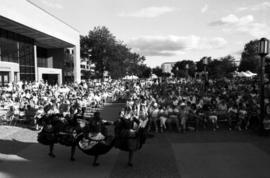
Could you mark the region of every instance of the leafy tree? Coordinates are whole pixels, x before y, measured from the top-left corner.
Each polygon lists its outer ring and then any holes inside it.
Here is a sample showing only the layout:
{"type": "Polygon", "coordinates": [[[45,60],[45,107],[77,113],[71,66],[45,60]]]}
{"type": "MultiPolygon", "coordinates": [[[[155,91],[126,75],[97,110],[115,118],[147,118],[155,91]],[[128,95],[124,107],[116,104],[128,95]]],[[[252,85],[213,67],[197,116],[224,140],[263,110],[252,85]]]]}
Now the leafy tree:
{"type": "Polygon", "coordinates": [[[207,66],[207,70],[210,78],[217,78],[230,77],[233,71],[234,72],[236,69],[235,58],[230,55],[227,56],[223,57],[219,59],[215,59],[210,62],[207,66]]]}
{"type": "Polygon", "coordinates": [[[141,65],[139,65],[138,68],[139,69],[138,76],[140,78],[149,78],[151,75],[151,68],[143,64],[141,65]]]}
{"type": "Polygon", "coordinates": [[[88,35],[85,36],[81,36],[81,57],[90,61],[95,64],[96,68],[95,69],[95,74],[97,78],[103,77],[104,71],[108,71],[112,78],[119,78],[125,76],[127,73],[136,75],[138,73],[140,65],[142,65],[145,60],[145,57],[138,54],[134,53],[121,41],[117,41],[114,35],[105,27],[95,27],[94,29],[89,31],[88,35]]]}
{"type": "Polygon", "coordinates": [[[160,67],[156,67],[152,69],[152,73],[159,77],[162,77],[163,73],[162,69],[160,67]]]}
{"type": "Polygon", "coordinates": [[[171,76],[171,73],[165,72],[163,72],[162,76],[166,78],[171,76]]]}
{"type": "Polygon", "coordinates": [[[244,51],[242,53],[239,67],[239,71],[246,71],[248,70],[252,72],[258,72],[259,66],[259,60],[260,58],[258,54],[257,56],[257,48],[258,40],[254,40],[252,41],[251,41],[246,44],[245,43],[244,51]]]}
{"type": "Polygon", "coordinates": [[[196,61],[196,66],[197,70],[195,71],[200,72],[204,71],[204,61],[203,63],[204,59],[207,59],[207,64],[211,63],[212,62],[212,58],[207,56],[202,57],[197,63],[196,61]]]}
{"type": "Polygon", "coordinates": [[[180,77],[186,77],[187,72],[188,70],[188,75],[193,77],[195,73],[196,67],[195,63],[193,61],[189,60],[184,60],[180,61],[176,62],[177,63],[173,66],[172,70],[172,74],[173,72],[174,76],[182,78],[180,77]],[[188,69],[186,68],[188,65],[188,69]]]}
{"type": "Polygon", "coordinates": [[[93,77],[94,77],[91,71],[85,70],[80,71],[83,73],[84,78],[82,79],[89,79],[93,77]]]}

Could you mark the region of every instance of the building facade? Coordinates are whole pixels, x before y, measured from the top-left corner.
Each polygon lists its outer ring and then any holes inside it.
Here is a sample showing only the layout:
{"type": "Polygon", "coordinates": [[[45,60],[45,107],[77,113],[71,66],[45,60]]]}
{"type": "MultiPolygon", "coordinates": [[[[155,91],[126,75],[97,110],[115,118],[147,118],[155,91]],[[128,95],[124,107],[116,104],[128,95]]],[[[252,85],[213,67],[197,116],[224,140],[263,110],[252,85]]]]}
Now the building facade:
{"type": "Polygon", "coordinates": [[[0,86],[6,85],[7,83],[20,81],[38,81],[42,80],[47,81],[52,84],[61,83],[74,81],[79,83],[81,78],[80,63],[80,35],[78,31],[44,10],[27,0],[18,0],[14,1],[6,0],[1,0],[0,13],[0,86]]]}
{"type": "Polygon", "coordinates": [[[91,64],[88,60],[82,59],[81,60],[81,65],[80,63],[81,67],[80,65],[81,69],[81,79],[84,80],[89,79],[89,74],[92,74],[93,72],[93,68],[91,64]]]}
{"type": "Polygon", "coordinates": [[[175,64],[175,62],[165,62],[167,63],[163,63],[161,66],[162,72],[165,73],[172,73],[172,69],[175,64]]]}

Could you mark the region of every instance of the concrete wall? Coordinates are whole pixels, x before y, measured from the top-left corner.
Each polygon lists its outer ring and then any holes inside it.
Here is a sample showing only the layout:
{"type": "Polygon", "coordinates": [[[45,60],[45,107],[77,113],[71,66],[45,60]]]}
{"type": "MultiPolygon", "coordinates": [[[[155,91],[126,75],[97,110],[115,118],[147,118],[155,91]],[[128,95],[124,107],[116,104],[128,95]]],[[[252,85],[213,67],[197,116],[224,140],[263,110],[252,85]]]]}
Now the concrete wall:
{"type": "Polygon", "coordinates": [[[0,71],[6,72],[10,72],[9,73],[10,82],[13,82],[14,80],[14,72],[17,72],[17,78],[19,81],[19,64],[17,63],[10,62],[6,62],[0,61],[0,71]]]}
{"type": "Polygon", "coordinates": [[[42,74],[57,74],[58,76],[58,84],[61,85],[62,83],[62,71],[61,69],[49,68],[44,68],[38,67],[38,81],[41,81],[42,79],[42,74]]]}

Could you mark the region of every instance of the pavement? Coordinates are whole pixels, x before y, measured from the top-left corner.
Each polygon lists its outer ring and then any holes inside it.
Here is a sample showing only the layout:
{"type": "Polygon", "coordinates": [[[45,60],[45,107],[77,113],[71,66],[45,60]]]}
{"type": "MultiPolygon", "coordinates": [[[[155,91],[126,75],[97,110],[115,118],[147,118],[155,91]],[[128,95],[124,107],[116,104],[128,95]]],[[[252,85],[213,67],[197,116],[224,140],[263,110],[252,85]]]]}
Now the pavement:
{"type": "MultiPolygon", "coordinates": [[[[57,144],[55,148],[56,158],[50,158],[47,154],[49,148],[37,143],[36,138],[38,132],[23,128],[6,126],[0,126],[0,178],[36,178],[40,177],[53,178],[85,177],[98,178],[152,178],[269,178],[270,174],[269,170],[270,166],[270,137],[260,137],[251,132],[243,132],[220,130],[213,132],[208,130],[204,130],[197,132],[187,132],[183,134],[170,132],[155,134],[154,138],[148,139],[142,149],[135,153],[134,162],[134,167],[127,167],[127,158],[128,154],[113,148],[110,152],[105,155],[100,157],[99,162],[102,164],[98,167],[92,167],[93,157],[86,155],[79,150],[76,151],[75,162],[69,162],[70,148],[57,144]]],[[[100,115],[105,119],[110,120],[116,120],[122,104],[108,104],[104,108],[100,115]]],[[[113,132],[113,127],[111,127],[109,132],[113,132]]]]}

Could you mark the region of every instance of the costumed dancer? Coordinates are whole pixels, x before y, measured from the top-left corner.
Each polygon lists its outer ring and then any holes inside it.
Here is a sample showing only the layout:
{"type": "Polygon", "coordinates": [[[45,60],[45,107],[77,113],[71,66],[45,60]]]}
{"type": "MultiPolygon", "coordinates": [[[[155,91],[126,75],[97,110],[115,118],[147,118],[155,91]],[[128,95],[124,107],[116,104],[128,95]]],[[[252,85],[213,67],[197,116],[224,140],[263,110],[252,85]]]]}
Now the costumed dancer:
{"type": "Polygon", "coordinates": [[[77,134],[76,127],[76,122],[66,116],[65,118],[60,114],[53,113],[50,111],[44,115],[42,119],[43,124],[44,126],[42,130],[38,135],[38,142],[42,144],[50,146],[49,147],[49,153],[48,155],[53,158],[55,157],[55,154],[53,153],[54,149],[54,145],[55,143],[59,143],[66,146],[70,146],[71,148],[71,153],[70,160],[73,161],[75,160],[74,157],[76,145],[76,141],[75,138],[77,134]]]}
{"type": "Polygon", "coordinates": [[[114,143],[114,139],[113,137],[108,135],[108,131],[107,130],[106,125],[111,125],[114,123],[109,121],[103,120],[102,119],[99,112],[95,112],[93,117],[90,121],[87,127],[86,126],[83,132],[84,134],[79,137],[78,138],[78,147],[86,154],[94,156],[93,166],[99,166],[98,159],[99,155],[105,154],[106,153],[112,148],[114,143]]]}
{"type": "Polygon", "coordinates": [[[53,126],[53,116],[51,115],[46,114],[41,118],[42,126],[43,124],[43,129],[41,131],[38,135],[38,142],[42,144],[50,146],[49,147],[49,156],[54,158],[55,156],[53,152],[54,146],[54,145],[57,141],[55,130],[55,128],[53,126]]]}
{"type": "Polygon", "coordinates": [[[126,109],[125,107],[125,111],[121,111],[120,116],[120,117],[117,122],[116,120],[115,127],[115,133],[116,141],[115,145],[117,149],[118,148],[123,151],[127,151],[129,153],[128,160],[128,166],[132,167],[133,165],[133,160],[134,152],[137,150],[141,149],[143,144],[145,143],[146,133],[145,134],[146,129],[145,129],[148,122],[148,121],[147,117],[143,118],[138,118],[137,116],[139,115],[134,114],[131,109],[128,106],[126,109]]]}

